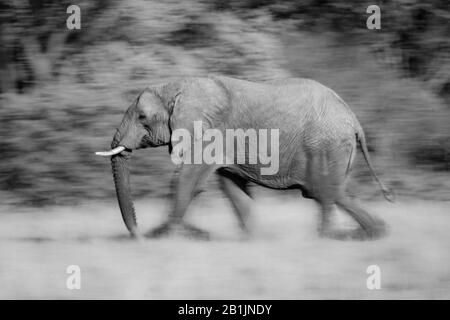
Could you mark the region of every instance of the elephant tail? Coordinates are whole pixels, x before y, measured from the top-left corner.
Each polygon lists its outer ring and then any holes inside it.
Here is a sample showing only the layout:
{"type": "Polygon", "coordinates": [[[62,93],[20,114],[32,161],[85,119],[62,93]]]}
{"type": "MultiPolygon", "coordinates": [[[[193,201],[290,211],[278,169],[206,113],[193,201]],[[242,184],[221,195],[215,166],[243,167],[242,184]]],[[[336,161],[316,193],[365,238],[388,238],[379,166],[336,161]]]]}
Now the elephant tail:
{"type": "Polygon", "coordinates": [[[388,201],[393,202],[395,201],[395,196],[393,192],[386,186],[384,184],[378,177],[376,174],[370,158],[366,143],[365,136],[362,130],[360,130],[356,135],[357,141],[358,141],[366,162],[373,177],[379,185],[382,192],[384,196],[388,201]]]}

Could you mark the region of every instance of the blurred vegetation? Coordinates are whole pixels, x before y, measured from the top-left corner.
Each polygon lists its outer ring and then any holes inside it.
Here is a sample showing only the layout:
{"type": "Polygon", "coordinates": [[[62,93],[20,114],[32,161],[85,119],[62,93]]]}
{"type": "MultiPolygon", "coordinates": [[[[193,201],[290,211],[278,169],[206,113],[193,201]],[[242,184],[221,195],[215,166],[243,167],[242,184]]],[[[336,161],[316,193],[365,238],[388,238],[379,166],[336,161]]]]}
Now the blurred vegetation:
{"type": "MultiPolygon", "coordinates": [[[[366,8],[373,3],[353,0],[347,2],[320,0],[294,1],[253,0],[237,1],[171,1],[167,2],[136,0],[129,2],[109,0],[77,1],[81,9],[81,30],[66,30],[67,8],[73,1],[10,1],[0,2],[0,153],[0,195],[3,202],[34,205],[59,204],[90,198],[105,198],[115,196],[108,161],[94,156],[93,151],[107,147],[124,111],[138,92],[146,86],[182,75],[202,75],[217,73],[253,80],[298,76],[313,78],[336,90],[353,109],[367,132],[371,150],[379,172],[401,194],[430,198],[449,199],[448,188],[450,161],[450,58],[449,53],[450,15],[447,1],[380,1],[382,30],[368,30],[366,8]]],[[[135,152],[133,164],[133,193],[138,196],[166,194],[172,165],[165,148],[135,152]]],[[[373,194],[375,190],[363,165],[358,163],[352,182],[361,193],[373,194]]]]}

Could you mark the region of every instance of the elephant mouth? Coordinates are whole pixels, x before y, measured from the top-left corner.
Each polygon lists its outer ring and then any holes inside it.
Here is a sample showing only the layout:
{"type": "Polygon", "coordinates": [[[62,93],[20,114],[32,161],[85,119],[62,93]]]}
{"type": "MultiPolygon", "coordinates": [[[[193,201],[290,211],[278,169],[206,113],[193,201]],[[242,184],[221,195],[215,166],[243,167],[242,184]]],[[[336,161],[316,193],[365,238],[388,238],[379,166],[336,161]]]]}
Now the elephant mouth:
{"type": "Polygon", "coordinates": [[[139,147],[139,148],[156,147],[161,146],[165,144],[165,142],[158,139],[152,139],[150,135],[145,135],[141,140],[139,147]]]}

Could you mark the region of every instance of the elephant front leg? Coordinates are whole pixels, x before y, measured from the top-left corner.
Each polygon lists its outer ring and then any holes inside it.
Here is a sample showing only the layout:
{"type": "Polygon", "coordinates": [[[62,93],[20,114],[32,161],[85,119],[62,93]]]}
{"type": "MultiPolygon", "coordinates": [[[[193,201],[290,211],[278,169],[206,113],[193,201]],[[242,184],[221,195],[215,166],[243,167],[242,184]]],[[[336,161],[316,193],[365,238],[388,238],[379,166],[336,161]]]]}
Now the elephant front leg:
{"type": "Polygon", "coordinates": [[[251,207],[251,198],[250,193],[248,189],[248,181],[245,179],[233,173],[226,168],[220,168],[216,171],[219,176],[220,187],[232,204],[233,210],[238,220],[240,228],[243,230],[246,236],[250,235],[249,223],[249,219],[251,207]]]}
{"type": "Polygon", "coordinates": [[[178,167],[172,179],[171,188],[171,210],[167,221],[160,226],[150,231],[147,235],[149,237],[159,237],[164,235],[168,235],[172,233],[178,233],[190,237],[201,239],[209,239],[209,233],[185,222],[184,217],[189,206],[192,201],[200,192],[202,187],[213,170],[212,166],[204,165],[191,165],[185,164],[178,167]]]}

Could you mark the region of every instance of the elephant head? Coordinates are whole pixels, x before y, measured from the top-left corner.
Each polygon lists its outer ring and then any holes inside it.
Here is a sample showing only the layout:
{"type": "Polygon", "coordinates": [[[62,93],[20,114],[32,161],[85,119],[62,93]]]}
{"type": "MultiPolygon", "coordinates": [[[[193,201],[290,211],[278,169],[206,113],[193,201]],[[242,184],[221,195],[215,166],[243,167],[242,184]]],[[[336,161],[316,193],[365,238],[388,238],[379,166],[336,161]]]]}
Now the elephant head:
{"type": "Polygon", "coordinates": [[[96,154],[102,156],[111,156],[112,169],[116,192],[122,216],[126,226],[132,236],[137,236],[137,226],[134,206],[131,195],[129,172],[129,163],[132,150],[149,147],[156,147],[170,144],[171,132],[169,125],[170,115],[172,111],[175,97],[171,98],[166,95],[161,95],[156,89],[150,88],[146,88],[138,97],[127,110],[113,138],[111,145],[111,150],[103,152],[97,152],[96,154]]]}

